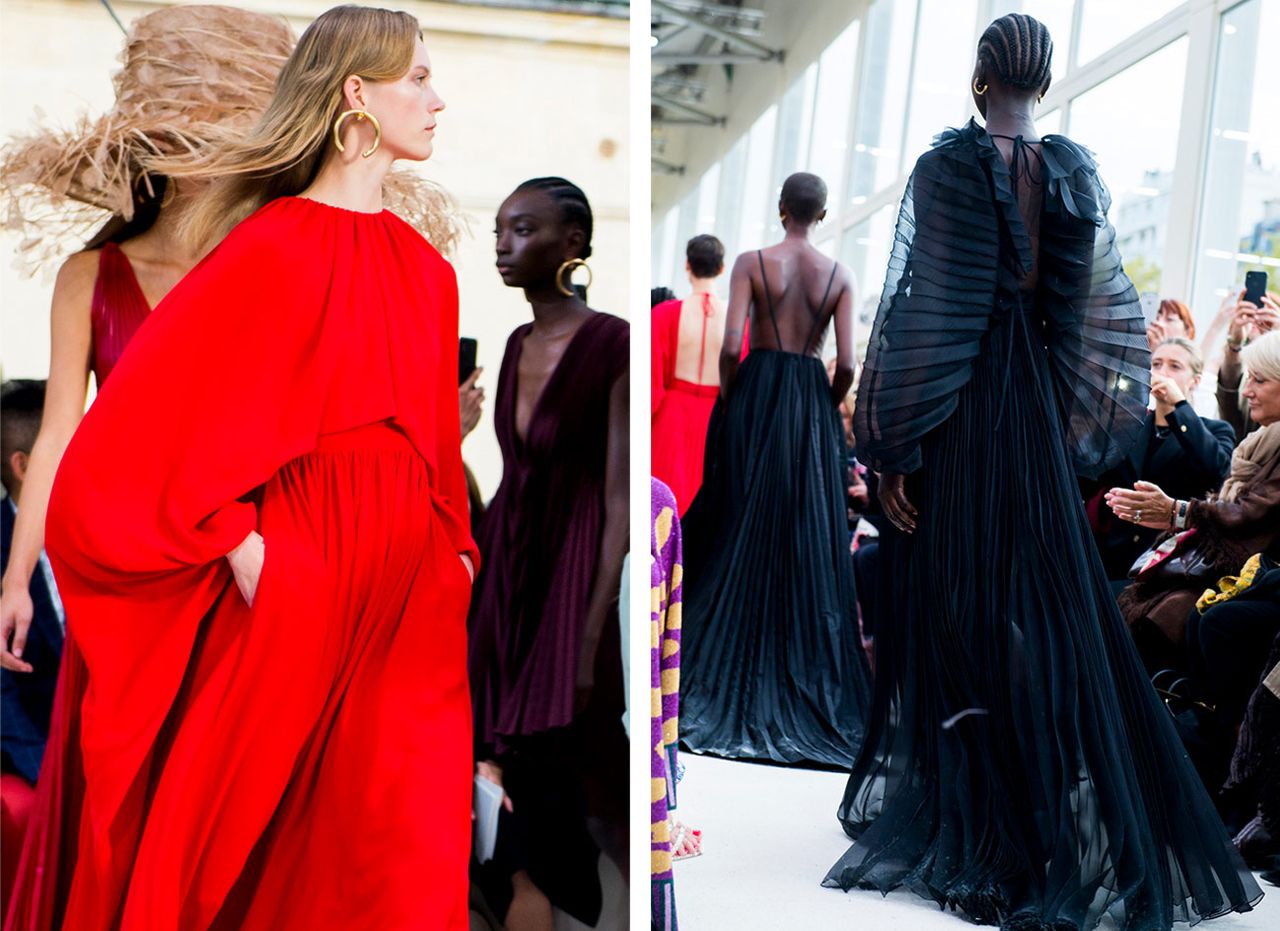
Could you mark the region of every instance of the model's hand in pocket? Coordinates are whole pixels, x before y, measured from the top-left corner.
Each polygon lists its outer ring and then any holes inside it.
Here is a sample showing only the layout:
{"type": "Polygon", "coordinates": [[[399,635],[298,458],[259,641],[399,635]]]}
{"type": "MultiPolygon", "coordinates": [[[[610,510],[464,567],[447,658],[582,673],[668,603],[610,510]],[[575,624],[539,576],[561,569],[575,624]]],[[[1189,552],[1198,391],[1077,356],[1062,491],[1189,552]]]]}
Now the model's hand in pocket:
{"type": "Polygon", "coordinates": [[[237,585],[247,604],[252,607],[264,563],[265,551],[264,539],[258,532],[252,531],[227,557],[237,585]]]}

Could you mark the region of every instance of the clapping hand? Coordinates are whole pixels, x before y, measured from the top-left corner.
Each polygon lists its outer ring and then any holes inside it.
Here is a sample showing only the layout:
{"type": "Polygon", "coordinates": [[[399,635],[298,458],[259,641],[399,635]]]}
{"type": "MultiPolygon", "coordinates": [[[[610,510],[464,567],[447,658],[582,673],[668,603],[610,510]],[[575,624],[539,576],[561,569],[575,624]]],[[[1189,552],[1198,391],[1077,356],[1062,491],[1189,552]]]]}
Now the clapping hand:
{"type": "Polygon", "coordinates": [[[1130,523],[1153,529],[1167,529],[1171,527],[1175,502],[1156,485],[1149,482],[1137,481],[1133,489],[1113,488],[1105,494],[1105,499],[1107,504],[1118,517],[1130,523]]]}

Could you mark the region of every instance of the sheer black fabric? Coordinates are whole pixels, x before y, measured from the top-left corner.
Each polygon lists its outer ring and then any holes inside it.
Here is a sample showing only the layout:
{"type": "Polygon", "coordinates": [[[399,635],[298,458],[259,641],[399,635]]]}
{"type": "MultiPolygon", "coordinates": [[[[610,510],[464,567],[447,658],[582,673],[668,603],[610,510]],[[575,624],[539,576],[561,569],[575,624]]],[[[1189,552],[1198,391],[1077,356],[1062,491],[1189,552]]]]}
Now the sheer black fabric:
{"type": "Polygon", "coordinates": [[[1124,277],[1105,216],[1107,198],[1089,153],[1060,136],[1045,137],[1037,151],[1017,140],[1041,193],[1039,228],[1028,231],[1011,174],[990,136],[973,122],[941,136],[913,174],[858,399],[857,443],[879,468],[908,472],[907,495],[919,509],[918,529],[910,537],[889,532],[880,546],[894,582],[875,646],[877,675],[866,737],[838,813],[855,845],[828,871],[825,886],[904,887],[1005,929],[1088,929],[1110,912],[1124,930],[1150,931],[1250,907],[1262,894],[1240,860],[1143,671],[1092,544],[1074,473],[1093,474],[1113,463],[1141,426],[1149,376],[1144,330],[1133,287],[1124,277]]]}
{"type": "Polygon", "coordinates": [[[1088,152],[1062,136],[1046,136],[1037,154],[1044,192],[1036,255],[1018,207],[1010,171],[989,136],[972,121],[963,129],[944,132],[918,163],[905,191],[884,287],[861,376],[854,424],[860,458],[878,471],[911,473],[920,467],[920,440],[953,413],[990,327],[1001,259],[1026,273],[1039,266],[1035,324],[1046,346],[1073,465],[1077,473],[1093,478],[1120,459],[1143,425],[1149,386],[1149,356],[1138,296],[1122,271],[1113,228],[1106,221],[1109,198],[1088,152]]]}

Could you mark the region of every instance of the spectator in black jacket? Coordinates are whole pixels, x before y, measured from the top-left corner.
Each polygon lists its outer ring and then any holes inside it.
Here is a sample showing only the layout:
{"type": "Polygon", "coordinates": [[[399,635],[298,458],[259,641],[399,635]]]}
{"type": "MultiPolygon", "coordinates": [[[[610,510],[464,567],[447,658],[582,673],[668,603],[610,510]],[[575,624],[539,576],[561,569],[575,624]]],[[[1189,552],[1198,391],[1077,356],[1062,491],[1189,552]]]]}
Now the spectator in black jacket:
{"type": "MultiPolygon", "coordinates": [[[[1180,499],[1203,498],[1208,492],[1217,490],[1228,473],[1236,437],[1231,425],[1224,421],[1200,417],[1188,401],[1199,383],[1204,362],[1193,344],[1184,338],[1172,338],[1162,341],[1152,354],[1152,376],[1151,395],[1156,407],[1148,415],[1142,434],[1125,459],[1116,468],[1098,479],[1099,488],[1132,487],[1137,480],[1157,484],[1169,494],[1180,499]]],[[[1125,580],[1134,561],[1154,542],[1161,532],[1119,521],[1096,493],[1088,506],[1096,540],[1110,580],[1125,580]]]]}

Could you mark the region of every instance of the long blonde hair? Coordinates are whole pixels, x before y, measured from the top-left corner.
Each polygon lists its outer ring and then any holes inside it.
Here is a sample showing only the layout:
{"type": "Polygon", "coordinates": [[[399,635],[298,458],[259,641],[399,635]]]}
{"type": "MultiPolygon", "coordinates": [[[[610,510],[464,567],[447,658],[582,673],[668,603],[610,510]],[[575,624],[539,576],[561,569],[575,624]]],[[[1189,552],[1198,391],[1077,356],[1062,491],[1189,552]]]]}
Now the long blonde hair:
{"type": "Polygon", "coordinates": [[[308,26],[280,72],[271,101],[260,119],[244,138],[211,151],[156,159],[150,168],[171,178],[213,179],[210,189],[195,202],[182,223],[180,233],[195,248],[202,251],[217,243],[233,227],[271,200],[301,192],[315,179],[326,152],[334,119],[343,108],[343,82],[353,73],[371,81],[394,80],[404,75],[411,65],[421,27],[409,13],[347,5],[329,9],[308,26]]]}

